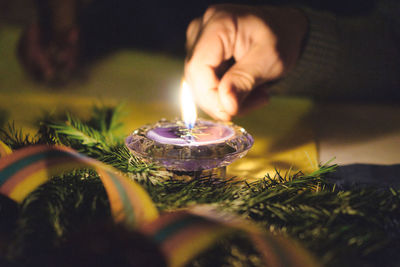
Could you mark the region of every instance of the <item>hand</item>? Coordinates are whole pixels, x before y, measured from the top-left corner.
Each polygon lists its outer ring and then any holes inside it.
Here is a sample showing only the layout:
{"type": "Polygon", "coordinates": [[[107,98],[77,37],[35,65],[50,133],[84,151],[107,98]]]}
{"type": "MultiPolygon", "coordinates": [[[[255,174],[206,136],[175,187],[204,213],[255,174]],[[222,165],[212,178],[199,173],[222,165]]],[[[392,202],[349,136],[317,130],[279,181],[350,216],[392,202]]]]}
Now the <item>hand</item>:
{"type": "Polygon", "coordinates": [[[185,79],[192,88],[198,105],[213,118],[227,121],[238,114],[267,102],[269,83],[283,77],[295,64],[301,52],[302,45],[306,35],[308,25],[306,17],[298,10],[289,8],[231,5],[216,5],[207,9],[202,18],[198,18],[192,21],[187,30],[187,48],[188,54],[185,63],[185,79]]]}
{"type": "Polygon", "coordinates": [[[54,33],[49,34],[39,27],[37,23],[33,23],[24,32],[19,42],[18,55],[21,62],[25,68],[36,80],[54,84],[64,83],[69,79],[76,67],[78,56],[78,39],[79,35],[76,26],[70,29],[56,34],[54,33]]]}

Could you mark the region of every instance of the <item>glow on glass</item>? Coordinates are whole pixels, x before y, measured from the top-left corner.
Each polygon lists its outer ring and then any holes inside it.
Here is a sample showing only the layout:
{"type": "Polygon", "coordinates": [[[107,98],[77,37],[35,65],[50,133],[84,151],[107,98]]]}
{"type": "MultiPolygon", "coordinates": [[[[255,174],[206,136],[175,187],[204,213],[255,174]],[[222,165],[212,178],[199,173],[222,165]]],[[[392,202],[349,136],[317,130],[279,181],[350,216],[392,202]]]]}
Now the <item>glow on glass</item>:
{"type": "Polygon", "coordinates": [[[194,127],[197,117],[196,107],[191,90],[187,83],[183,80],[181,86],[181,90],[180,99],[181,107],[182,119],[185,124],[187,128],[191,129],[194,127]]]}

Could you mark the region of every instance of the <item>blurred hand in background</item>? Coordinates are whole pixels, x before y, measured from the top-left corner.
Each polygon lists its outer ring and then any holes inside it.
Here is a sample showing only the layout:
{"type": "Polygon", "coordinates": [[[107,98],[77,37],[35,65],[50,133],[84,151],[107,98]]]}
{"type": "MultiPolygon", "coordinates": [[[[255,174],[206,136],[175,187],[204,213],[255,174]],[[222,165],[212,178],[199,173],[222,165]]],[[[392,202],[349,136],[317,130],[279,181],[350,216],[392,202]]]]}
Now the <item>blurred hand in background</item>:
{"type": "Polygon", "coordinates": [[[66,82],[74,72],[77,66],[79,47],[79,32],[77,26],[49,38],[45,36],[45,31],[39,27],[37,23],[32,23],[25,31],[21,37],[18,50],[18,54],[21,62],[26,70],[35,80],[53,84],[61,84],[66,82]]]}
{"type": "Polygon", "coordinates": [[[210,7],[206,11],[203,16],[192,21],[187,30],[187,49],[188,53],[185,65],[185,79],[192,88],[198,105],[213,118],[228,121],[234,116],[266,103],[268,98],[268,84],[282,77],[292,69],[300,55],[302,46],[307,32],[307,20],[300,10],[288,8],[257,6],[227,5],[223,4],[210,7]]]}
{"type": "Polygon", "coordinates": [[[62,84],[68,81],[76,69],[77,65],[79,49],[79,30],[77,24],[77,10],[78,0],[51,0],[43,1],[38,0],[36,3],[38,14],[38,20],[27,27],[24,31],[20,39],[18,47],[18,56],[23,66],[27,71],[35,80],[52,84],[62,84]]]}

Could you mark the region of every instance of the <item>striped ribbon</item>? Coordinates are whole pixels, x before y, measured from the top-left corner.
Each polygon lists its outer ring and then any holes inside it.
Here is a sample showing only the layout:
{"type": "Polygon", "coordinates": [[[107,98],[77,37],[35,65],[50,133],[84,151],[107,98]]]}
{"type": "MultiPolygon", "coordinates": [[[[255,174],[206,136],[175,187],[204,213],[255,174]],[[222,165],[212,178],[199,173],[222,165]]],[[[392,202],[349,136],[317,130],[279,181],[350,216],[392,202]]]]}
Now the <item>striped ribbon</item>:
{"type": "Polygon", "coordinates": [[[200,206],[187,210],[162,214],[158,219],[153,222],[142,227],[143,232],[155,240],[160,247],[166,258],[169,265],[173,267],[183,266],[195,257],[209,248],[222,238],[235,233],[243,233],[254,245],[261,255],[264,262],[265,266],[294,266],[298,267],[302,266],[306,267],[319,266],[314,259],[308,252],[291,240],[286,238],[269,234],[258,229],[255,225],[227,214],[211,210],[207,207],[200,206]]]}
{"type": "Polygon", "coordinates": [[[12,153],[12,150],[4,143],[0,140],[0,158],[1,158],[7,155],[12,153]]]}
{"type": "MultiPolygon", "coordinates": [[[[168,213],[159,216],[153,202],[141,186],[126,177],[119,174],[116,169],[110,167],[98,161],[82,155],[67,147],[39,145],[21,149],[0,159],[0,193],[20,202],[37,187],[47,181],[53,176],[72,169],[85,168],[91,168],[97,171],[103,183],[108,195],[113,217],[116,222],[123,222],[130,227],[139,226],[141,230],[158,244],[166,257],[169,266],[176,267],[183,266],[195,257],[208,249],[222,238],[235,233],[244,233],[260,253],[266,266],[318,266],[310,254],[291,240],[263,232],[250,223],[228,214],[218,212],[205,206],[198,206],[187,210],[168,213]]],[[[8,154],[12,151],[6,148],[2,151],[8,154]]],[[[0,142],[0,147],[4,148],[4,144],[0,142]]]]}
{"type": "Polygon", "coordinates": [[[70,170],[82,168],[91,168],[97,171],[105,187],[110,202],[111,210],[113,217],[116,222],[123,222],[130,226],[139,225],[153,220],[158,216],[158,212],[149,196],[142,187],[133,181],[119,174],[117,170],[106,165],[98,161],[80,154],[70,148],[58,146],[53,146],[40,145],[36,146],[32,146],[18,150],[11,154],[0,159],[0,193],[5,195],[18,202],[20,202],[30,193],[36,188],[47,181],[53,176],[70,170]]]}

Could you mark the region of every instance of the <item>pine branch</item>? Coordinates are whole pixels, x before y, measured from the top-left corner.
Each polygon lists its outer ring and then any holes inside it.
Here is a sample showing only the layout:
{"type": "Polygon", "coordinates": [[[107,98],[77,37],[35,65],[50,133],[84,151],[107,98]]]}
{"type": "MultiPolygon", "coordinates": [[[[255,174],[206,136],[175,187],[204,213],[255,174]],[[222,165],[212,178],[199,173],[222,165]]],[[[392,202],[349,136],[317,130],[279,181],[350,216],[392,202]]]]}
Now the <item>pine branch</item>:
{"type": "Polygon", "coordinates": [[[111,147],[107,150],[90,149],[88,148],[81,152],[89,156],[107,164],[114,167],[122,172],[127,174],[129,177],[145,186],[159,184],[163,183],[165,180],[170,179],[172,175],[170,172],[163,170],[158,166],[154,164],[149,164],[144,162],[136,157],[132,155],[125,145],[120,144],[113,147],[111,147]]]}
{"type": "Polygon", "coordinates": [[[43,127],[41,133],[44,133],[55,142],[71,147],[82,153],[112,166],[127,174],[133,179],[144,185],[161,183],[165,180],[170,178],[171,174],[155,165],[145,163],[132,155],[123,143],[123,137],[118,132],[122,124],[120,121],[122,112],[121,113],[122,106],[118,106],[117,108],[113,109],[106,107],[95,107],[93,117],[86,123],[67,113],[67,118],[65,122],[47,120],[47,122],[42,122],[43,127]]]}
{"type": "Polygon", "coordinates": [[[39,143],[38,139],[28,134],[23,133],[22,129],[16,129],[14,122],[12,122],[7,124],[7,128],[5,129],[0,128],[0,140],[2,141],[13,149],[17,149],[31,145],[33,145],[39,143]]]}
{"type": "Polygon", "coordinates": [[[107,137],[109,142],[110,140],[112,145],[113,144],[117,143],[117,140],[121,140],[123,137],[123,133],[121,131],[123,124],[121,121],[121,117],[125,115],[123,111],[123,105],[121,104],[116,107],[98,106],[93,106],[93,115],[91,119],[87,124],[91,126],[95,129],[101,132],[102,135],[107,137]]]}
{"type": "Polygon", "coordinates": [[[67,120],[65,123],[55,122],[52,124],[48,125],[48,127],[54,130],[61,140],[65,140],[64,143],[68,144],[77,149],[81,148],[82,146],[94,148],[100,148],[103,150],[108,150],[107,140],[100,132],[85,124],[80,120],[76,118],[71,114],[67,114],[67,120]]]}

